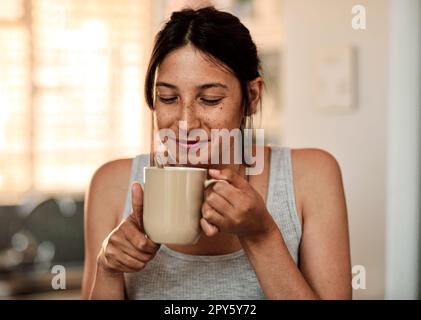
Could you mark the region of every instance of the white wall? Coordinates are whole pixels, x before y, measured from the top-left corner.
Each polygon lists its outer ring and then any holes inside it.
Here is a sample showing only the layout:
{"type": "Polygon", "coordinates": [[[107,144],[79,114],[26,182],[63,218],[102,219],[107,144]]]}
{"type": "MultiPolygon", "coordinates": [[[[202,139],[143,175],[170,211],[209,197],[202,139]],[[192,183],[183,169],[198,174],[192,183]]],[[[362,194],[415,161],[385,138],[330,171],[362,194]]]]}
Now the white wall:
{"type": "Polygon", "coordinates": [[[350,0],[284,0],[283,13],[284,25],[283,80],[284,103],[283,120],[283,144],[293,147],[315,147],[325,149],[334,155],[341,165],[346,193],[350,225],[352,264],[365,266],[367,273],[367,290],[354,291],[354,299],[373,298],[384,298],[385,286],[385,241],[387,126],[388,52],[389,4],[387,0],[361,0],[357,2],[350,0]],[[325,45],[351,45],[356,48],[358,57],[358,106],[354,112],[343,114],[322,113],[316,110],[313,95],[315,89],[312,75],[314,51],[325,45]],[[367,29],[356,31],[351,28],[351,8],[356,4],[363,4],[367,11],[367,29]]]}
{"type": "Polygon", "coordinates": [[[421,118],[421,26],[421,2],[417,0],[390,0],[391,9],[390,36],[389,116],[388,189],[387,209],[386,258],[386,299],[415,299],[419,293],[419,240],[420,216],[421,142],[419,138],[421,134],[420,126],[421,118]]]}

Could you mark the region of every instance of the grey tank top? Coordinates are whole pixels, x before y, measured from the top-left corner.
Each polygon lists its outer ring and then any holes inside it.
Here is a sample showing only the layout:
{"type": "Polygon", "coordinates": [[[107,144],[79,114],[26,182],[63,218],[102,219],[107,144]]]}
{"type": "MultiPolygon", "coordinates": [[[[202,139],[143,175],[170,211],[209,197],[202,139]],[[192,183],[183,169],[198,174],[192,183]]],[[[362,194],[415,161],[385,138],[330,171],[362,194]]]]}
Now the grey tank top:
{"type": "MultiPolygon", "coordinates": [[[[148,262],[144,269],[138,272],[125,274],[125,286],[128,298],[137,300],[166,299],[170,300],[179,299],[187,300],[194,299],[212,300],[216,299],[227,300],[231,299],[240,300],[265,299],[264,295],[252,266],[248,259],[247,255],[243,249],[229,254],[215,255],[210,256],[185,254],[173,250],[162,244],[154,258],[148,262]]],[[[266,206],[280,229],[287,247],[294,261],[298,264],[299,248],[302,231],[296,209],[291,162],[291,150],[287,147],[271,146],[271,152],[269,180],[266,206]]],[[[143,186],[143,167],[149,166],[149,154],[136,156],[133,161],[129,186],[136,180],[143,186]]],[[[126,200],[123,218],[127,217],[131,211],[131,194],[129,189],[126,200]]]]}

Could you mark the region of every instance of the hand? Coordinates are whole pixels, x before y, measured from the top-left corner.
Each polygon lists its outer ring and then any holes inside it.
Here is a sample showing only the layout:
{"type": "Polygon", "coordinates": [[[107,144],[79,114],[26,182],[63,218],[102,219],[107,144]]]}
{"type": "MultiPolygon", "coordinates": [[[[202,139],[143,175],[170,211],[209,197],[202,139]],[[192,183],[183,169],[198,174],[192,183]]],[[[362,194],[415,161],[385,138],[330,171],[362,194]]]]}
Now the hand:
{"type": "Polygon", "coordinates": [[[243,178],[236,173],[229,169],[217,170],[209,169],[210,178],[224,180],[229,183],[218,182],[205,190],[205,200],[202,206],[202,218],[200,221],[204,233],[208,236],[212,236],[219,232],[226,232],[235,234],[240,238],[254,237],[272,230],[276,225],[270,214],[267,210],[264,201],[258,192],[243,178]]]}
{"type": "Polygon", "coordinates": [[[139,183],[135,183],[131,185],[132,199],[132,213],[116,227],[103,242],[102,247],[97,259],[98,267],[107,272],[113,274],[118,274],[136,272],[143,269],[147,263],[154,257],[160,245],[147,238],[144,232],[143,223],[143,191],[139,183]]]}

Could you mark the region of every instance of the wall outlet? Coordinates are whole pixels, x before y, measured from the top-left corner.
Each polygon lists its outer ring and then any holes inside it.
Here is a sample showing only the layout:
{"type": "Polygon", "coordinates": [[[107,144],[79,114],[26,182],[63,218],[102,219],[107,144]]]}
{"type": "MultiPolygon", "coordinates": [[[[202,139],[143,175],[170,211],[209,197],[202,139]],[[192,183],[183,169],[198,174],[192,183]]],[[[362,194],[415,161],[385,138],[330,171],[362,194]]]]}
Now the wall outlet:
{"type": "Polygon", "coordinates": [[[334,112],[349,111],[355,109],[356,105],[356,54],[353,48],[345,46],[346,47],[328,47],[322,48],[315,54],[316,60],[315,88],[316,98],[316,105],[318,110],[330,111],[334,112]]]}

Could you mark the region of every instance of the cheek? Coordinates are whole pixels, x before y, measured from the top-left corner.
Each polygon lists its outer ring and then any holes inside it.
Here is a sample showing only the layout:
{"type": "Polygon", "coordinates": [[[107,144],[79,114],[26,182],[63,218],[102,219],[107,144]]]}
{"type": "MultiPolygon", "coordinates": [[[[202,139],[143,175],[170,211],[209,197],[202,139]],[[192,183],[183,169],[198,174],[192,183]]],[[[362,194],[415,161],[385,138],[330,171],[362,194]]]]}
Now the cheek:
{"type": "Polygon", "coordinates": [[[227,103],[222,104],[214,107],[214,109],[205,112],[203,117],[205,122],[206,126],[210,128],[225,129],[230,129],[239,128],[241,121],[241,111],[238,106],[227,103]]]}
{"type": "Polygon", "coordinates": [[[159,129],[160,128],[169,128],[175,122],[177,117],[176,114],[175,110],[173,110],[157,105],[155,109],[155,118],[159,129]]]}

